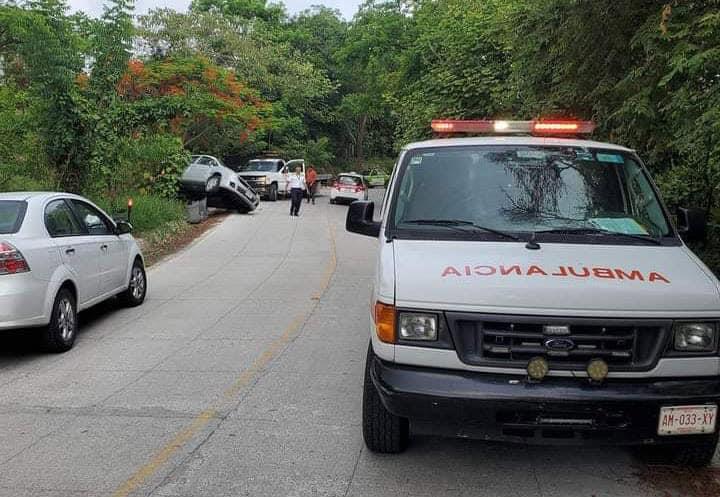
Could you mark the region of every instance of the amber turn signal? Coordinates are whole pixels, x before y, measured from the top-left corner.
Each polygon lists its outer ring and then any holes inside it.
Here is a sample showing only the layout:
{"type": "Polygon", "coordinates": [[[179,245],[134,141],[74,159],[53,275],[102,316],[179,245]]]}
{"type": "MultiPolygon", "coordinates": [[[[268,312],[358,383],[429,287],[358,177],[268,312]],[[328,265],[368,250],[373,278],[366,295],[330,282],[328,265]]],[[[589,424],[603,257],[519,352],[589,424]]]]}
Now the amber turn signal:
{"type": "Polygon", "coordinates": [[[383,343],[395,343],[396,339],[395,326],[396,316],[394,306],[382,303],[383,302],[375,302],[374,318],[377,336],[383,343]]]}

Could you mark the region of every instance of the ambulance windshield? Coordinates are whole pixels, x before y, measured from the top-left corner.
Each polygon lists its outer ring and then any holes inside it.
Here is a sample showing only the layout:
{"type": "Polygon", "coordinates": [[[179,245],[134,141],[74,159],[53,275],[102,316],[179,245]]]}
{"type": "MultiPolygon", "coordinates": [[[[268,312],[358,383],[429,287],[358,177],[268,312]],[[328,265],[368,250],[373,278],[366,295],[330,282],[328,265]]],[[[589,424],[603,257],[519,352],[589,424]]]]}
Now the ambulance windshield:
{"type": "Polygon", "coordinates": [[[399,187],[390,226],[400,230],[445,230],[441,225],[418,227],[417,220],[460,220],[509,233],[600,233],[645,236],[655,238],[673,235],[660,201],[644,170],[632,155],[621,151],[568,147],[528,146],[469,146],[415,150],[408,153],[400,172],[399,187]]]}

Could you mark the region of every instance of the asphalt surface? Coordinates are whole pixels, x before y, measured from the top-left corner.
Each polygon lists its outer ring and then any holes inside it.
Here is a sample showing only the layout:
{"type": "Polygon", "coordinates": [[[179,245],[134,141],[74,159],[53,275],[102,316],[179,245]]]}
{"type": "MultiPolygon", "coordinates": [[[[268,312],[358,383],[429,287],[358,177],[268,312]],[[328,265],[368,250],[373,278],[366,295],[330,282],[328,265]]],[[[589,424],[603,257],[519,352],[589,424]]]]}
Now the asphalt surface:
{"type": "Polygon", "coordinates": [[[74,350],[62,355],[39,355],[27,335],[0,336],[0,495],[9,497],[136,496],[190,497],[253,496],[572,496],[719,495],[718,468],[688,474],[665,468],[646,468],[624,449],[528,447],[417,436],[405,455],[377,456],[365,450],[361,434],[361,404],[363,369],[368,337],[370,287],[374,269],[374,242],[343,231],[346,207],[329,205],[325,196],[314,206],[304,205],[300,219],[288,217],[288,202],[266,203],[254,215],[232,215],[189,248],[150,269],[148,301],[138,309],[122,309],[112,302],[82,314],[82,329],[74,350]]]}

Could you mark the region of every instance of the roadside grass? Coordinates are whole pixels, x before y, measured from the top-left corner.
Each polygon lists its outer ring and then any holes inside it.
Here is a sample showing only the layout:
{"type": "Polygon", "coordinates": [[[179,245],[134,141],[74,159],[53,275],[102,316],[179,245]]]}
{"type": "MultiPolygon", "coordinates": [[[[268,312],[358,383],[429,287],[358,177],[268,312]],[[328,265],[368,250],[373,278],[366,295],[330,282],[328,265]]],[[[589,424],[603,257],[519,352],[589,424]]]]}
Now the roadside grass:
{"type": "Polygon", "coordinates": [[[131,194],[119,195],[112,199],[104,198],[93,200],[103,209],[116,219],[127,219],[127,209],[128,199],[133,199],[133,206],[129,220],[133,226],[136,233],[145,233],[163,229],[167,229],[185,221],[185,207],[182,201],[154,195],[138,194],[131,194]]]}

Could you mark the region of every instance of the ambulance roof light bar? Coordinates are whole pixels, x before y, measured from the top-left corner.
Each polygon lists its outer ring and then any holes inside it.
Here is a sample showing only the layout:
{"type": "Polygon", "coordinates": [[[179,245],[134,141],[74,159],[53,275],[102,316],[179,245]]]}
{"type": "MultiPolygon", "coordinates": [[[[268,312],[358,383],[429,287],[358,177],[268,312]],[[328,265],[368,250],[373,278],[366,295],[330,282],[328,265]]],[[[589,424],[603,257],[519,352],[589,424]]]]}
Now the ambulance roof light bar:
{"type": "Polygon", "coordinates": [[[432,128],[435,133],[442,134],[530,134],[536,136],[567,136],[587,134],[591,134],[596,127],[594,123],[590,121],[562,120],[543,120],[521,121],[491,120],[432,120],[432,128]]]}

